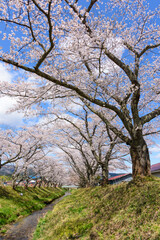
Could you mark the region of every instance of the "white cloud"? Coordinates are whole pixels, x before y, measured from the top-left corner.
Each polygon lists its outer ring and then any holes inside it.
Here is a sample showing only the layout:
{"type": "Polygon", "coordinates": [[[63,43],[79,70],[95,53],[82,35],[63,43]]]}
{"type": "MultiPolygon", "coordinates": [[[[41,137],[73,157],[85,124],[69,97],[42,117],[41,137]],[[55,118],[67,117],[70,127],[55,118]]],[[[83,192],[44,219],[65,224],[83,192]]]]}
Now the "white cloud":
{"type": "Polygon", "coordinates": [[[151,147],[150,148],[151,153],[159,153],[160,151],[160,145],[158,144],[155,145],[151,147]]]}
{"type": "MultiPolygon", "coordinates": [[[[17,101],[16,102],[16,98],[12,98],[7,96],[0,98],[0,124],[3,125],[7,125],[11,127],[18,127],[22,125],[23,123],[23,119],[24,115],[23,114],[16,111],[10,113],[9,111],[13,108],[17,101]]],[[[6,66],[2,63],[0,63],[0,83],[2,83],[6,82],[11,83],[15,75],[15,73],[8,70],[6,66]]]]}
{"type": "Polygon", "coordinates": [[[160,153],[154,156],[156,159],[160,159],[160,153]]]}
{"type": "Polygon", "coordinates": [[[150,152],[151,164],[155,164],[159,162],[160,162],[160,144],[158,140],[158,143],[150,147],[149,148],[150,152]]]}
{"type": "Polygon", "coordinates": [[[0,63],[0,82],[11,82],[12,78],[12,74],[8,71],[7,70],[4,64],[0,63]]]}
{"type": "Polygon", "coordinates": [[[16,99],[14,98],[9,97],[5,96],[5,97],[0,98],[0,124],[4,125],[8,125],[12,127],[17,127],[22,125],[23,123],[23,117],[24,117],[22,113],[17,112],[17,111],[10,113],[9,112],[13,107],[16,103],[16,99]]]}

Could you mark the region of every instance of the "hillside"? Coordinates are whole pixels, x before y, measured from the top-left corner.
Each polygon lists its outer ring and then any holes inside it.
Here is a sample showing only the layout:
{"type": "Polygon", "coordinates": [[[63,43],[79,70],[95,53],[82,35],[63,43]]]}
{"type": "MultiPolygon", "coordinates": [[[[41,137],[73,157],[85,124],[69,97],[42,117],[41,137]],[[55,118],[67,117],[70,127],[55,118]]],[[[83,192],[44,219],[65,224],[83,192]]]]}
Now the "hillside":
{"type": "Polygon", "coordinates": [[[7,224],[9,224],[17,220],[22,217],[26,216],[32,213],[33,211],[41,209],[48,203],[57,198],[63,195],[64,195],[65,191],[59,188],[30,188],[26,189],[22,187],[17,187],[15,192],[10,186],[6,187],[4,187],[0,186],[0,232],[5,233],[7,228],[7,224]]]}
{"type": "MultiPolygon", "coordinates": [[[[9,165],[9,164],[5,165],[0,169],[0,176],[10,176],[14,173],[15,169],[15,166],[12,164],[9,165]]],[[[28,168],[28,173],[30,176],[34,176],[35,174],[35,173],[32,168],[28,168]]]]}
{"type": "Polygon", "coordinates": [[[14,165],[5,165],[7,166],[3,166],[0,170],[0,176],[4,175],[7,176],[11,176],[13,173],[15,169],[14,165]]]}
{"type": "Polygon", "coordinates": [[[93,240],[110,240],[114,239],[121,240],[160,240],[160,178],[152,178],[150,179],[141,179],[134,182],[126,183],[104,187],[105,188],[100,187],[81,189],[72,191],[72,195],[68,196],[55,206],[52,212],[48,213],[45,218],[41,219],[34,235],[34,240],[64,240],[68,239],[93,240]]]}

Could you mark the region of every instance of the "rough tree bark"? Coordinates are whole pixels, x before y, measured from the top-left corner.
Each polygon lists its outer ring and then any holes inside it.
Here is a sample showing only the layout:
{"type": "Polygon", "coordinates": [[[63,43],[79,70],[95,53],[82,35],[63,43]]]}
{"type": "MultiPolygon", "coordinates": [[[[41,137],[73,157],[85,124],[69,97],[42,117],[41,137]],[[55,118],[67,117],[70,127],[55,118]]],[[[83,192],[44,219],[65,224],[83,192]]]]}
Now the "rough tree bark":
{"type": "Polygon", "coordinates": [[[104,186],[108,184],[109,184],[108,177],[109,172],[108,169],[108,164],[103,164],[101,165],[102,171],[102,180],[101,185],[104,186]]]}
{"type": "Polygon", "coordinates": [[[142,136],[142,138],[138,139],[135,142],[134,140],[130,148],[130,152],[132,160],[132,170],[133,178],[137,177],[138,176],[147,176],[151,175],[150,164],[150,160],[149,153],[147,145],[145,141],[142,136]]]}

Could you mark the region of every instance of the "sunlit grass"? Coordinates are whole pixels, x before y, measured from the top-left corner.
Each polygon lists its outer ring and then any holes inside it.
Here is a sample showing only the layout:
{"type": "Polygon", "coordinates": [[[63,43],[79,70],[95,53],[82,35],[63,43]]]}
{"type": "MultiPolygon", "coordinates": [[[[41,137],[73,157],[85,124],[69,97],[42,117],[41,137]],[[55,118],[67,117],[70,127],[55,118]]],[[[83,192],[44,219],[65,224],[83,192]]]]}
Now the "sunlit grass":
{"type": "Polygon", "coordinates": [[[0,185],[0,226],[1,232],[5,232],[5,230],[4,225],[8,224],[14,221],[23,216],[26,216],[33,212],[33,211],[41,209],[48,203],[54,199],[58,198],[64,194],[64,190],[57,188],[59,189],[47,188],[49,189],[43,188],[31,188],[25,189],[22,187],[18,187],[15,192],[15,190],[8,186],[9,187],[1,187],[0,185]]]}
{"type": "Polygon", "coordinates": [[[55,206],[52,212],[49,212],[45,217],[40,220],[33,238],[33,240],[60,240],[73,239],[88,240],[92,239],[99,240],[110,240],[114,239],[121,240],[160,240],[160,178],[149,178],[147,179],[137,180],[136,182],[126,183],[112,186],[81,189],[72,191],[72,195],[65,198],[55,206]]]}

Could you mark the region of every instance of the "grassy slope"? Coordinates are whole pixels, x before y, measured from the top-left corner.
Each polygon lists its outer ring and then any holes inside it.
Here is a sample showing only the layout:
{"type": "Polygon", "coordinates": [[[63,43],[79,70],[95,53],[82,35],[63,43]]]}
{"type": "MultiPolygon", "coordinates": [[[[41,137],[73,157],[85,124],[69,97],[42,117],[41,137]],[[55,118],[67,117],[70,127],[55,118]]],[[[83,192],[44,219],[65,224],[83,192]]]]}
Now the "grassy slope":
{"type": "Polygon", "coordinates": [[[64,194],[64,191],[60,189],[56,189],[36,188],[31,188],[25,189],[21,187],[18,187],[16,191],[14,190],[10,187],[1,187],[0,185],[0,228],[2,228],[1,232],[5,232],[5,230],[4,225],[8,224],[14,221],[22,216],[26,216],[28,215],[35,210],[37,210],[41,209],[45,206],[47,202],[49,202],[54,199],[55,199],[64,194]],[[23,193],[23,196],[20,195],[20,193],[23,193]]]}
{"type": "Polygon", "coordinates": [[[154,179],[142,180],[135,183],[123,184],[105,187],[106,188],[99,187],[84,189],[74,190],[71,196],[68,196],[55,206],[52,212],[48,213],[45,218],[41,219],[34,235],[34,240],[55,240],[74,239],[87,240],[91,239],[110,240],[114,239],[121,240],[127,240],[131,239],[138,240],[160,240],[160,179],[156,178],[154,179]]]}

